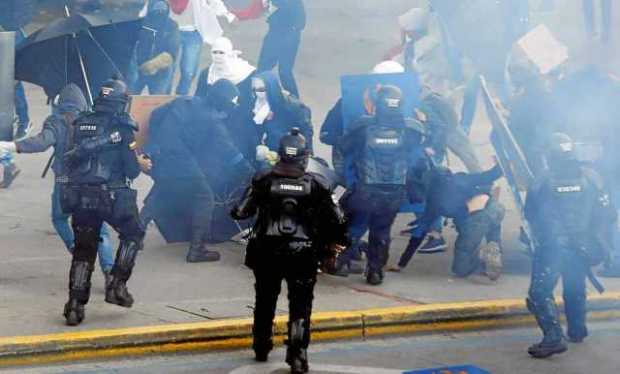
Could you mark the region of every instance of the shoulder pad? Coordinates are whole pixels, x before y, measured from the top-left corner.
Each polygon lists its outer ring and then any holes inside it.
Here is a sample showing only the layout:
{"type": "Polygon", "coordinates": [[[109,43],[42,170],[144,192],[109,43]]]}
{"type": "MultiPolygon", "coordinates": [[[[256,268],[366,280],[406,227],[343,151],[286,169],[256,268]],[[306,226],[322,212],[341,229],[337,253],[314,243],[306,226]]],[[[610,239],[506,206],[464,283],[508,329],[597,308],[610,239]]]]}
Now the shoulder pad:
{"type": "Polygon", "coordinates": [[[375,123],[375,117],[367,115],[363,115],[351,123],[348,127],[347,132],[351,132],[360,129],[360,128],[369,126],[375,123]]]}
{"type": "Polygon", "coordinates": [[[423,135],[426,135],[426,129],[423,123],[415,119],[411,118],[405,118],[405,128],[419,133],[423,135]]]}
{"type": "Polygon", "coordinates": [[[329,192],[332,190],[332,186],[328,180],[324,177],[320,175],[316,174],[306,174],[306,177],[316,182],[316,184],[327,192],[329,192]]]}
{"type": "Polygon", "coordinates": [[[586,179],[591,183],[600,191],[604,190],[604,183],[603,179],[599,173],[592,169],[588,167],[582,167],[582,171],[586,179]]]}
{"type": "Polygon", "coordinates": [[[122,125],[128,126],[131,130],[135,131],[139,131],[139,127],[136,121],[132,118],[130,114],[126,113],[122,113],[117,116],[118,122],[122,125]]]}
{"type": "Polygon", "coordinates": [[[263,170],[258,172],[253,176],[252,183],[255,184],[259,183],[264,179],[271,174],[271,170],[269,169],[265,170],[263,170]]]}

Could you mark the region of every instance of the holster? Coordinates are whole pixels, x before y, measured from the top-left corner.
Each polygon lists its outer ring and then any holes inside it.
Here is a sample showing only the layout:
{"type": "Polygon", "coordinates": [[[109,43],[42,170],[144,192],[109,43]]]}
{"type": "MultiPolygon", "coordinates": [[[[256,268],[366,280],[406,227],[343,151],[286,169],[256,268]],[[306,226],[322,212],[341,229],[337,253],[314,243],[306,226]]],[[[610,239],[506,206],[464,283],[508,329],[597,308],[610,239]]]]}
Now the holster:
{"type": "Polygon", "coordinates": [[[117,221],[123,221],[136,215],[137,211],[136,205],[137,197],[137,191],[133,189],[129,188],[120,188],[116,189],[112,189],[110,195],[112,198],[112,218],[117,221]]]}

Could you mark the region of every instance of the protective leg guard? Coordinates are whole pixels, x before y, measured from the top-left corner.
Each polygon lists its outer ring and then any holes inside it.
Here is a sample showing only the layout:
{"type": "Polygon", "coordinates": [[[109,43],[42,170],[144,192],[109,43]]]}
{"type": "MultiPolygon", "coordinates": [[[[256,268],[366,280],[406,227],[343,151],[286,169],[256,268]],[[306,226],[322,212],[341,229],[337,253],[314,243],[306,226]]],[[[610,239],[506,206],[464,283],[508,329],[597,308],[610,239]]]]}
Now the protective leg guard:
{"type": "Polygon", "coordinates": [[[307,373],[309,369],[307,354],[304,344],[305,328],[305,319],[298,319],[292,322],[289,322],[288,331],[289,338],[285,343],[288,347],[286,357],[286,361],[291,368],[291,373],[298,374],[307,373]]]}
{"type": "Polygon", "coordinates": [[[69,285],[69,300],[65,305],[63,314],[66,320],[67,325],[72,326],[77,326],[82,322],[85,316],[85,310],[84,305],[88,303],[90,294],[91,282],[91,276],[94,269],[87,261],[77,261],[73,260],[71,265],[69,285]]]}
{"type": "Polygon", "coordinates": [[[117,253],[115,264],[112,270],[112,274],[113,278],[106,290],[106,294],[105,301],[109,303],[129,308],[133,305],[134,300],[127,288],[126,283],[130,277],[134,266],[138,251],[142,249],[142,244],[134,241],[122,241],[118,250],[117,253]]]}
{"type": "Polygon", "coordinates": [[[559,317],[557,308],[552,300],[547,300],[539,304],[528,298],[526,301],[527,309],[534,314],[538,324],[542,330],[544,335],[542,341],[529,347],[527,352],[534,358],[546,358],[556,354],[562,353],[566,351],[567,347],[563,332],[559,324],[559,317]]]}

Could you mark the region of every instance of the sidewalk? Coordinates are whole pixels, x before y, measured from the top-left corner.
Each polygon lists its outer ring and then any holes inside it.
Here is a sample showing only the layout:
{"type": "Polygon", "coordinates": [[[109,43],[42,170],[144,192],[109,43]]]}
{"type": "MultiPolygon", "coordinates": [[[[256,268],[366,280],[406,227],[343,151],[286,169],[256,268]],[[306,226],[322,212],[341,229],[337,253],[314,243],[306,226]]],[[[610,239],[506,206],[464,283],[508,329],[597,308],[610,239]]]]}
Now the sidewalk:
{"type": "MultiPolygon", "coordinates": [[[[0,336],[35,335],[74,331],[213,321],[251,317],[253,302],[253,281],[251,272],[243,266],[243,247],[228,243],[213,248],[222,252],[222,262],[206,264],[185,264],[186,245],[166,245],[155,227],[149,230],[143,252],[139,255],[135,272],[128,285],[136,300],[134,308],[127,310],[103,302],[103,280],[98,268],[94,276],[92,296],[86,311],[86,321],[77,328],[67,328],[61,314],[67,295],[68,272],[70,259],[60,240],[54,233],[50,220],[51,177],[41,180],[40,175],[49,154],[35,156],[17,155],[17,161],[22,173],[9,191],[0,191],[0,336]]],[[[504,228],[506,274],[495,284],[478,275],[467,279],[454,279],[450,274],[451,253],[416,256],[407,270],[399,274],[388,273],[384,284],[379,287],[369,287],[360,276],[352,276],[346,279],[321,275],[316,289],[315,308],[317,312],[362,310],[378,308],[422,305],[449,302],[497,299],[525,299],[529,280],[529,259],[518,250],[517,238],[518,230],[517,215],[509,208],[504,228]]],[[[396,15],[411,5],[408,1],[395,1],[394,9],[382,8],[381,14],[371,13],[368,0],[359,10],[353,5],[360,1],[346,1],[355,12],[347,13],[341,10],[324,15],[318,9],[332,3],[324,0],[308,6],[313,20],[324,24],[314,25],[305,32],[297,72],[304,99],[312,108],[316,134],[325,114],[338,97],[338,77],[343,73],[368,71],[389,43],[375,30],[392,30],[396,15]],[[340,31],[337,38],[320,30],[332,30],[337,24],[340,31]]],[[[242,24],[230,33],[246,58],[255,60],[265,22],[256,21],[257,29],[242,24]]],[[[35,131],[39,130],[49,109],[44,105],[45,99],[40,89],[26,85],[35,131]]],[[[391,260],[397,259],[409,239],[396,234],[408,221],[408,217],[401,217],[395,226],[391,260]]],[[[147,177],[141,177],[136,184],[142,200],[151,184],[147,177]]],[[[608,291],[620,291],[620,279],[603,279],[608,291]]],[[[474,144],[485,143],[484,128],[477,125],[474,144]]],[[[285,314],[287,310],[286,293],[284,289],[280,299],[278,314],[285,314]]],[[[318,155],[328,156],[328,150],[317,142],[318,155]]],[[[481,160],[487,160],[488,148],[479,148],[481,160]]],[[[454,239],[453,230],[448,229],[450,240],[454,239]]],[[[204,66],[209,55],[205,52],[204,66]]]]}

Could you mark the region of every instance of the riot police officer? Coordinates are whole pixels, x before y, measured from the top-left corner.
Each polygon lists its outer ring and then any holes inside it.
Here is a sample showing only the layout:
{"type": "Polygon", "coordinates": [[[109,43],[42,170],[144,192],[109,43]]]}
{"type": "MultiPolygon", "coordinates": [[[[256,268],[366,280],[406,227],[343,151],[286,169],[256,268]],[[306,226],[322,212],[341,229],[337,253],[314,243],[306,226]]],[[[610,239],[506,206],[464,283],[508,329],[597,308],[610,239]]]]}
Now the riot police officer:
{"type": "MultiPolygon", "coordinates": [[[[351,193],[344,198],[345,211],[352,218],[351,225],[355,226],[357,220],[362,220],[368,223],[369,228],[368,259],[366,279],[371,286],[381,284],[384,278],[383,267],[387,264],[390,241],[390,229],[406,197],[408,172],[423,154],[421,147],[424,132],[421,124],[413,119],[405,118],[402,109],[402,94],[399,88],[389,85],[381,87],[376,96],[376,111],[374,116],[364,116],[354,123],[343,141],[343,148],[348,160],[353,160],[351,167],[354,175],[354,181],[350,187],[351,193]]],[[[339,262],[348,260],[346,251],[339,262]]]]}
{"type": "Polygon", "coordinates": [[[615,219],[615,209],[603,186],[602,179],[596,172],[579,164],[575,156],[572,140],[567,135],[560,133],[553,133],[550,138],[549,150],[546,155],[547,171],[530,188],[527,194],[525,209],[525,215],[531,225],[536,243],[530,287],[527,302],[528,309],[533,313],[544,335],[542,342],[529,347],[528,353],[535,358],[544,358],[567,351],[567,347],[564,334],[559,321],[558,310],[554,299],[553,292],[560,277],[563,283],[563,296],[568,327],[567,333],[569,341],[579,344],[588,335],[586,324],[586,278],[590,278],[594,286],[601,292],[602,288],[592,275],[591,266],[601,262],[605,256],[605,247],[600,229],[606,227],[604,223],[615,219]]]}
{"type": "Polygon", "coordinates": [[[139,222],[136,200],[136,191],[130,188],[130,182],[139,175],[140,169],[135,152],[134,132],[138,128],[126,111],[128,100],[126,84],[121,80],[111,79],[102,86],[99,97],[95,100],[94,111],[84,113],[75,120],[65,156],[65,163],[68,181],[61,191],[61,203],[64,212],[72,214],[72,224],[75,235],[75,243],[69,281],[69,301],[65,304],[64,315],[68,325],[78,325],[84,318],[84,307],[89,299],[91,280],[102,223],[107,221],[120,235],[120,244],[112,271],[112,280],[106,288],[105,302],[129,308],[133,303],[132,295],[127,290],[126,283],[130,277],[138,251],[142,249],[144,233],[139,222]]]}
{"type": "Polygon", "coordinates": [[[330,181],[317,174],[306,171],[309,154],[307,143],[297,127],[293,129],[281,139],[278,152],[280,159],[273,169],[257,173],[242,199],[230,214],[235,219],[248,219],[258,214],[246,252],[246,265],[254,271],[256,296],[253,331],[255,357],[258,362],[265,362],[272,347],[272,327],[277,300],[283,279],[287,281],[289,302],[288,345],[286,360],[291,367],[292,373],[308,373],[307,347],[310,341],[310,319],[314,289],[319,262],[325,253],[346,244],[346,230],[344,215],[332,199],[330,181]]]}

